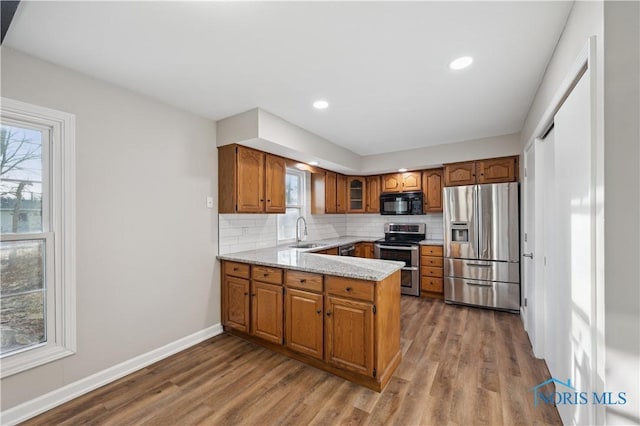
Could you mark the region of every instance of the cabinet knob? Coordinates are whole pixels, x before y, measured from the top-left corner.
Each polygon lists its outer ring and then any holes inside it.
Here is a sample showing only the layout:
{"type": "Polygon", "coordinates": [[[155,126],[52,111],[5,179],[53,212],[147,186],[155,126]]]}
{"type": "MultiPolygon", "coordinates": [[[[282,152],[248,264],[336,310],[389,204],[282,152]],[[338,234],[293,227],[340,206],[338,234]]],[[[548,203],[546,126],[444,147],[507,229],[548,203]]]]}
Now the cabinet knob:
{"type": "Polygon", "coordinates": [[[331,316],[332,313],[330,311],[326,313],[327,316],[331,316]]]}
{"type": "Polygon", "coordinates": [[[306,279],[300,279],[300,283],[305,283],[306,281],[306,279]]]}
{"type": "Polygon", "coordinates": [[[353,289],[350,287],[346,287],[346,291],[349,292],[351,292],[353,289]]]}
{"type": "Polygon", "coordinates": [[[244,293],[245,297],[246,296],[250,294],[247,292],[244,293]]]}
{"type": "Polygon", "coordinates": [[[238,271],[238,269],[239,268],[235,267],[233,269],[234,273],[236,271],[238,271]]]}
{"type": "Polygon", "coordinates": [[[252,293],[251,296],[254,297],[257,295],[254,293],[252,293]]]}
{"type": "Polygon", "coordinates": [[[271,202],[271,200],[269,199],[267,199],[267,202],[271,202]]]}
{"type": "Polygon", "coordinates": [[[322,311],[319,309],[315,312],[318,314],[321,314],[322,311]]]}
{"type": "Polygon", "coordinates": [[[268,273],[264,273],[263,276],[266,277],[269,275],[268,273]]]}
{"type": "Polygon", "coordinates": [[[260,202],[264,202],[264,199],[260,199],[260,202]]]}

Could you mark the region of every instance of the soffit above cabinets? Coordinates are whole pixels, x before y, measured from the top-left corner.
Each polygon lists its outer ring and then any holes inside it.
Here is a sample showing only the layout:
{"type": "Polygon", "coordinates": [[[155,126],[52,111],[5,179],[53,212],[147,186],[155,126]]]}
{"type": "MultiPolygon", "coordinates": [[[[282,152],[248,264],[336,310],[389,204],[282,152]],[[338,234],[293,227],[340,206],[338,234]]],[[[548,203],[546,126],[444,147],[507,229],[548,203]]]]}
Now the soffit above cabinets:
{"type": "Polygon", "coordinates": [[[258,107],[357,155],[364,156],[413,149],[519,132],[538,86],[571,9],[572,2],[498,2],[21,2],[3,45],[107,81],[216,121],[258,107]],[[453,71],[448,68],[451,60],[467,54],[475,59],[468,69],[453,71]],[[320,98],[329,101],[329,108],[319,111],[311,105],[320,98]]]}

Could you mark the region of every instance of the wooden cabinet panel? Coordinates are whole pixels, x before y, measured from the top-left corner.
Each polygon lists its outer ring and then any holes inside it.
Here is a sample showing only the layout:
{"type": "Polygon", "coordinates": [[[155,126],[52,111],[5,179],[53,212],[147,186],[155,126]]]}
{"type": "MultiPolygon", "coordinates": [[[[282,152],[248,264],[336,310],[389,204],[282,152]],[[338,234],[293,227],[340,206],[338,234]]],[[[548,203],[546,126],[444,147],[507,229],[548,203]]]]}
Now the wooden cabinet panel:
{"type": "Polygon", "coordinates": [[[426,292],[437,293],[443,293],[443,278],[438,278],[432,277],[422,276],[421,281],[421,290],[426,292]]]}
{"type": "Polygon", "coordinates": [[[273,268],[259,265],[253,265],[252,270],[252,279],[274,284],[282,284],[283,273],[282,269],[277,268],[273,268]]]}
{"type": "Polygon", "coordinates": [[[346,213],[347,209],[347,180],[346,176],[337,173],[336,180],[336,213],[346,213]]]}
{"type": "Polygon", "coordinates": [[[382,192],[398,192],[402,191],[402,183],[400,174],[395,173],[393,174],[382,175],[382,192]]]}
{"type": "Polygon", "coordinates": [[[349,176],[346,181],[347,193],[347,213],[364,213],[366,208],[366,181],[364,177],[359,177],[349,176]]]}
{"type": "Polygon", "coordinates": [[[443,212],[443,203],[442,199],[443,195],[443,169],[430,169],[422,172],[423,187],[424,193],[424,212],[443,212]]]}
{"type": "Polygon", "coordinates": [[[334,276],[327,276],[325,281],[327,293],[346,297],[372,301],[374,300],[374,282],[334,276]]]}
{"type": "Polygon", "coordinates": [[[238,146],[237,159],[238,159],[237,170],[238,176],[237,187],[237,211],[241,213],[255,213],[264,211],[264,162],[265,154],[260,151],[238,146]]]}
{"type": "Polygon", "coordinates": [[[371,376],[373,372],[374,360],[374,348],[373,305],[369,303],[327,296],[326,301],[326,314],[325,329],[327,362],[336,366],[362,374],[371,376]]]}
{"type": "Polygon", "coordinates": [[[368,176],[366,179],[366,207],[365,211],[368,213],[378,213],[380,210],[380,206],[379,197],[381,192],[380,176],[368,176]]]}
{"type": "Polygon", "coordinates": [[[285,284],[289,287],[297,288],[308,291],[323,292],[323,275],[312,273],[299,271],[287,270],[286,273],[285,284]]]}
{"type": "Polygon", "coordinates": [[[420,252],[422,256],[443,256],[443,248],[442,246],[428,245],[422,245],[420,248],[420,252]]]}
{"type": "Polygon", "coordinates": [[[336,255],[336,257],[339,253],[338,249],[337,247],[333,247],[335,248],[326,249],[324,254],[331,255],[336,255]]]}
{"type": "Polygon", "coordinates": [[[434,267],[443,268],[443,258],[441,257],[421,256],[421,266],[424,267],[434,267]]]}
{"type": "Polygon", "coordinates": [[[421,178],[421,171],[414,171],[410,172],[401,173],[402,191],[420,191],[422,187],[421,178]]]}
{"type": "Polygon", "coordinates": [[[363,257],[371,259],[375,258],[374,257],[374,244],[371,242],[364,242],[366,243],[362,243],[364,247],[364,255],[363,257]]]}
{"type": "Polygon", "coordinates": [[[325,174],[325,213],[337,213],[337,191],[336,193],[337,174],[333,172],[327,171],[325,174]]]}
{"type": "Polygon", "coordinates": [[[503,158],[487,159],[477,161],[477,183],[482,184],[495,183],[512,182],[516,181],[517,171],[517,164],[516,157],[505,157],[503,158]]]}
{"type": "Polygon", "coordinates": [[[443,268],[439,267],[424,267],[422,268],[421,269],[421,275],[431,277],[443,277],[443,268]]]}
{"type": "Polygon", "coordinates": [[[283,291],[281,286],[277,285],[269,284],[257,281],[251,282],[251,334],[274,343],[282,344],[283,340],[283,291]]]}
{"type": "Polygon", "coordinates": [[[286,167],[286,163],[284,158],[266,154],[265,161],[265,212],[270,213],[285,213],[286,208],[285,201],[285,189],[286,167]]]}
{"type": "Polygon", "coordinates": [[[248,279],[250,276],[250,265],[242,263],[234,262],[224,261],[223,266],[223,270],[225,274],[229,275],[248,279]]]}
{"type": "Polygon", "coordinates": [[[249,332],[249,280],[226,275],[223,279],[223,324],[228,327],[247,333],[249,332]]]}
{"type": "Polygon", "coordinates": [[[465,162],[446,164],[444,168],[444,185],[447,186],[472,185],[476,183],[476,166],[475,162],[471,161],[469,162],[465,162]]]}
{"type": "Polygon", "coordinates": [[[323,295],[294,289],[288,289],[285,297],[286,339],[285,338],[286,346],[296,351],[319,359],[323,359],[323,327],[324,323],[323,316],[323,295]]]}

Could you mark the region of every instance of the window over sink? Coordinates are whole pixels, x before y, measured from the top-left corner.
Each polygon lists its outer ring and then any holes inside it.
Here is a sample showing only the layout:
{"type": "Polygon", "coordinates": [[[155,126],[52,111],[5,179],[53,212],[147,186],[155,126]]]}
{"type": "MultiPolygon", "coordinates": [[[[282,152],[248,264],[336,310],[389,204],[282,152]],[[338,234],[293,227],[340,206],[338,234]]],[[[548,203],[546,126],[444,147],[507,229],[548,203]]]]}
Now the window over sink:
{"type": "Polygon", "coordinates": [[[305,205],[306,195],[305,191],[306,181],[306,176],[305,172],[288,168],[286,172],[285,183],[285,200],[286,210],[284,214],[279,214],[277,218],[277,233],[279,242],[293,241],[296,237],[296,232],[295,228],[298,217],[302,216],[305,210],[305,205]]]}

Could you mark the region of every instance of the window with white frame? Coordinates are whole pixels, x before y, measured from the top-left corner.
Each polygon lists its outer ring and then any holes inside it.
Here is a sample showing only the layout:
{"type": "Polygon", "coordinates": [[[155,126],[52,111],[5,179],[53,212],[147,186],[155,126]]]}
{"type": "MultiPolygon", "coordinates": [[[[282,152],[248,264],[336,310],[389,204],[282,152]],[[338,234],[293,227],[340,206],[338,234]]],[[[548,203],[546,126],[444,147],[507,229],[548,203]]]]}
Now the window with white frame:
{"type": "Polygon", "coordinates": [[[295,169],[287,169],[285,180],[285,194],[286,210],[285,214],[278,215],[278,240],[283,241],[294,240],[296,237],[296,230],[295,228],[298,217],[303,216],[305,203],[305,173],[295,169]]]}
{"type": "Polygon", "coordinates": [[[75,117],[70,114],[3,98],[0,103],[0,340],[1,378],[75,353],[76,346],[75,317],[75,182],[74,135],[75,117]]]}

